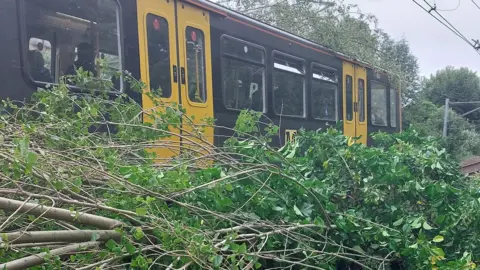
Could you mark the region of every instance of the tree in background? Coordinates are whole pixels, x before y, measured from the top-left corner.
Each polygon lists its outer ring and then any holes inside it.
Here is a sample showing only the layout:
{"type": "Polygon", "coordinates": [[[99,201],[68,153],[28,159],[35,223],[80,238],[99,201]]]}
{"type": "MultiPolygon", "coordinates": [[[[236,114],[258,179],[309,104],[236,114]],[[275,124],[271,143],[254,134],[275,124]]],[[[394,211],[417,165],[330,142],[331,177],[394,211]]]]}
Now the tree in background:
{"type": "MultiPolygon", "coordinates": [[[[472,101],[480,101],[480,79],[475,72],[467,68],[456,68],[450,66],[438,71],[435,75],[431,75],[423,84],[423,89],[421,94],[421,98],[430,101],[438,106],[441,106],[445,104],[445,99],[448,98],[453,102],[472,101]]],[[[470,104],[452,106],[452,109],[459,114],[463,114],[476,108],[479,105],[471,104],[470,104]]],[[[473,113],[466,116],[468,119],[476,121],[480,119],[480,113],[473,113]]]]}
{"type": "Polygon", "coordinates": [[[338,51],[371,64],[375,66],[390,71],[394,76],[393,80],[397,88],[401,87],[403,103],[413,98],[419,87],[419,68],[416,57],[410,51],[408,42],[404,39],[398,41],[394,40],[378,26],[376,17],[371,14],[365,14],[355,5],[344,4],[337,1],[331,2],[326,6],[322,1],[306,0],[262,0],[258,1],[246,0],[218,0],[217,3],[267,23],[311,40],[331,49],[338,51]]]}

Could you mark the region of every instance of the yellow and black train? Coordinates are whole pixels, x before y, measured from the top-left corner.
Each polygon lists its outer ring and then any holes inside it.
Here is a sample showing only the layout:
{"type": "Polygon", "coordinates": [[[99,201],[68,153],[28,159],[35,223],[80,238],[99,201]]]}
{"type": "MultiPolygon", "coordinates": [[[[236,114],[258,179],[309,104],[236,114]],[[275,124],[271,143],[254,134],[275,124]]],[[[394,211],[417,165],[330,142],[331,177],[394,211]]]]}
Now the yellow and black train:
{"type": "MultiPolygon", "coordinates": [[[[377,131],[395,132],[400,130],[400,91],[391,86],[387,74],[376,71],[371,67],[315,43],[204,0],[2,0],[0,7],[0,78],[1,84],[0,97],[23,100],[39,87],[58,82],[61,75],[71,73],[78,65],[95,73],[95,65],[89,65],[89,58],[102,57],[113,67],[128,71],[135,77],[145,82],[158,98],[164,101],[181,103],[189,115],[215,118],[218,126],[232,127],[241,109],[248,109],[263,112],[265,117],[281,128],[281,136],[273,143],[280,145],[296,130],[302,128],[315,130],[343,120],[344,133],[349,136],[362,136],[362,143],[368,143],[370,133],[377,131]]],[[[220,143],[228,131],[207,129],[204,136],[212,142],[220,143]]],[[[152,101],[145,97],[135,97],[145,109],[152,108],[152,101]]],[[[96,74],[107,79],[113,74],[96,74]]],[[[119,85],[119,91],[128,91],[123,85],[119,85]]]]}

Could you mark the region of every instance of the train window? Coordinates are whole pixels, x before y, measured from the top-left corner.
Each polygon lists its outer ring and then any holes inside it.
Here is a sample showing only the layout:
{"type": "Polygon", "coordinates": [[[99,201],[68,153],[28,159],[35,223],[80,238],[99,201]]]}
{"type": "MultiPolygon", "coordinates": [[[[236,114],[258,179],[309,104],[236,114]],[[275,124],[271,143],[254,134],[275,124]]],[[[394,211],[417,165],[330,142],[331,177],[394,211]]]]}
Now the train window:
{"type": "Polygon", "coordinates": [[[352,121],[353,119],[353,78],[349,75],[347,75],[346,78],[346,117],[347,121],[352,121]]]}
{"type": "Polygon", "coordinates": [[[52,47],[51,43],[47,40],[32,37],[29,41],[28,60],[28,70],[31,76],[34,81],[45,82],[49,83],[53,82],[52,69],[52,47]]]}
{"type": "Polygon", "coordinates": [[[371,112],[372,124],[378,126],[387,126],[387,90],[386,86],[377,82],[373,81],[371,84],[371,112]]]}
{"type": "Polygon", "coordinates": [[[277,115],[295,116],[300,117],[305,117],[305,74],[303,62],[304,61],[278,53],[274,53],[273,85],[274,93],[274,110],[277,115]]]}
{"type": "Polygon", "coordinates": [[[169,29],[168,22],[163,18],[152,14],[148,14],[146,19],[147,31],[148,53],[150,89],[154,95],[164,98],[168,98],[171,97],[172,91],[171,87],[170,60],[169,37],[169,29]]]}
{"type": "Polygon", "coordinates": [[[226,108],[236,110],[249,109],[262,112],[264,111],[265,68],[264,65],[265,53],[264,49],[256,45],[229,37],[223,36],[223,46],[222,50],[223,54],[222,61],[223,95],[226,108]]]}
{"type": "MultiPolygon", "coordinates": [[[[25,21],[27,38],[30,44],[32,37],[49,40],[52,44],[43,43],[43,49],[50,47],[50,55],[53,59],[50,71],[51,81],[57,82],[62,75],[73,75],[81,67],[84,71],[88,71],[98,78],[118,83],[115,87],[121,89],[122,83],[115,80],[113,74],[122,69],[120,33],[119,28],[119,16],[120,12],[118,2],[113,0],[68,1],[61,0],[25,0],[25,13],[23,17],[25,21]],[[106,63],[101,70],[95,59],[104,57],[106,63]]],[[[39,79],[42,67],[41,62],[46,63],[42,66],[48,70],[46,55],[36,50],[29,50],[27,60],[31,77],[37,81],[43,81],[47,79],[39,79]]]]}
{"type": "Polygon", "coordinates": [[[312,91],[311,95],[312,101],[312,114],[315,119],[324,120],[337,121],[337,100],[338,96],[337,85],[338,81],[336,75],[334,71],[329,71],[318,68],[315,64],[312,68],[312,91]]]}
{"type": "Polygon", "coordinates": [[[396,90],[392,88],[390,90],[390,123],[391,127],[396,127],[397,115],[397,99],[396,90]]]}
{"type": "Polygon", "coordinates": [[[359,122],[365,122],[365,83],[363,79],[358,79],[358,106],[359,118],[359,122]]]}
{"type": "Polygon", "coordinates": [[[201,103],[206,103],[206,88],[205,65],[205,44],[204,33],[199,29],[191,27],[186,27],[186,46],[187,68],[187,88],[189,99],[194,102],[201,103]]]}

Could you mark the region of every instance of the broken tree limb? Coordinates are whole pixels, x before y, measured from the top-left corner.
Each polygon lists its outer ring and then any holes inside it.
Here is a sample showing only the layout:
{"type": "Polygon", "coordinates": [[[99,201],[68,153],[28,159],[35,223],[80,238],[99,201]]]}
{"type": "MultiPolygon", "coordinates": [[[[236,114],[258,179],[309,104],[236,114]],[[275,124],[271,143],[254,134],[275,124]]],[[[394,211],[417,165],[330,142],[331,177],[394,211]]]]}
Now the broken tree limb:
{"type": "Polygon", "coordinates": [[[49,252],[44,252],[19,259],[6,263],[0,265],[0,269],[14,270],[27,269],[27,268],[39,265],[45,262],[45,257],[56,256],[74,252],[78,251],[81,249],[90,249],[98,246],[101,242],[87,242],[83,243],[74,244],[70,245],[56,249],[54,249],[49,252]]]}
{"type": "Polygon", "coordinates": [[[7,211],[14,211],[19,209],[18,212],[23,213],[27,212],[31,215],[38,216],[43,215],[43,217],[52,219],[65,221],[67,222],[78,223],[91,226],[102,229],[113,229],[124,224],[120,221],[104,217],[80,212],[74,213],[68,210],[36,204],[29,203],[25,203],[21,201],[0,197],[0,209],[7,211]]]}
{"type": "Polygon", "coordinates": [[[121,238],[121,234],[113,230],[79,230],[77,231],[42,231],[24,232],[20,232],[8,233],[2,234],[3,241],[9,244],[35,243],[52,242],[63,242],[70,243],[85,242],[93,240],[103,242],[109,240],[109,239],[118,240],[121,238]]]}

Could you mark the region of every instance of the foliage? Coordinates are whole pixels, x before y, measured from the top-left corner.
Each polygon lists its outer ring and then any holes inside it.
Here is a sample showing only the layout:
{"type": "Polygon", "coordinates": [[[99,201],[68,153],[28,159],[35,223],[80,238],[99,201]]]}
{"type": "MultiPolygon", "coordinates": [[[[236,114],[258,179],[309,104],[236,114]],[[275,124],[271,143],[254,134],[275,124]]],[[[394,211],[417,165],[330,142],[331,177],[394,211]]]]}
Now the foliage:
{"type": "Polygon", "coordinates": [[[405,107],[403,118],[404,126],[411,126],[417,130],[422,136],[431,136],[439,139],[441,146],[445,148],[449,154],[457,160],[461,160],[476,155],[480,155],[480,136],[476,131],[476,126],[452,110],[449,111],[448,122],[447,137],[442,139],[444,120],[444,106],[439,107],[429,101],[419,100],[412,103],[405,107]]]}
{"type": "MultiPolygon", "coordinates": [[[[258,269],[262,268],[335,269],[337,263],[354,263],[366,269],[387,269],[401,263],[410,269],[473,269],[479,258],[480,197],[478,182],[467,182],[445,151],[440,149],[437,141],[422,137],[412,130],[399,134],[375,134],[377,147],[368,147],[355,143],[333,128],[324,132],[302,131],[293,142],[279,149],[268,146],[269,138],[279,132],[277,127],[269,126],[266,134],[260,134],[258,126],[259,114],[243,111],[237,122],[236,134],[220,149],[208,144],[198,134],[178,133],[179,122],[188,123],[188,116],[182,108],[173,104],[159,104],[159,111],[142,111],[139,105],[122,94],[114,98],[101,92],[71,93],[65,83],[47,90],[38,92],[31,103],[18,107],[7,101],[10,112],[1,116],[0,173],[0,207],[4,212],[0,219],[0,264],[45,251],[46,262],[31,269],[81,269],[112,268],[127,265],[133,269],[258,269]],[[102,238],[100,232],[87,234],[87,248],[63,256],[58,248],[76,242],[71,238],[58,243],[53,236],[67,229],[86,234],[96,226],[91,221],[100,218],[112,237],[102,238]],[[155,163],[159,158],[151,149],[173,146],[168,142],[157,138],[196,136],[182,146],[182,154],[166,163],[155,163]],[[16,207],[10,207],[15,201],[19,205],[42,205],[54,212],[28,212],[16,207]],[[34,230],[51,233],[51,240],[33,241],[34,230]],[[68,217],[54,216],[61,209],[71,211],[68,217]],[[28,233],[30,237],[11,237],[15,232],[28,233]],[[142,113],[149,121],[141,122],[142,113]],[[86,213],[94,216],[85,220],[86,213]]],[[[80,72],[74,79],[93,89],[110,87],[80,72]]],[[[125,74],[131,88],[141,90],[143,85],[125,74]]]]}
{"type": "Polygon", "coordinates": [[[263,0],[259,1],[243,0],[228,0],[224,1],[218,0],[218,3],[257,19],[316,42],[331,49],[336,50],[380,68],[387,70],[392,76],[391,80],[398,89],[402,89],[402,98],[405,103],[416,95],[419,87],[419,68],[416,57],[411,53],[408,43],[405,39],[395,41],[377,25],[377,18],[371,14],[365,14],[355,5],[345,4],[340,1],[331,1],[332,6],[325,6],[324,1],[300,0],[289,1],[285,0],[263,0]]]}

